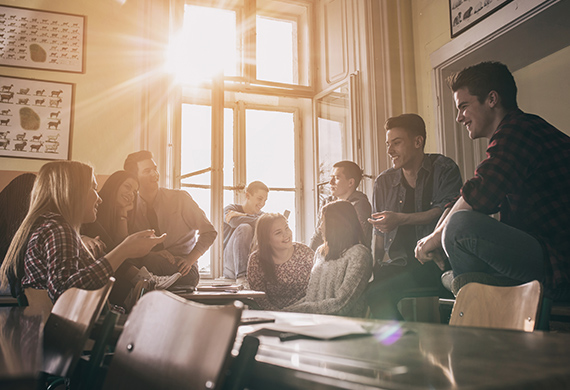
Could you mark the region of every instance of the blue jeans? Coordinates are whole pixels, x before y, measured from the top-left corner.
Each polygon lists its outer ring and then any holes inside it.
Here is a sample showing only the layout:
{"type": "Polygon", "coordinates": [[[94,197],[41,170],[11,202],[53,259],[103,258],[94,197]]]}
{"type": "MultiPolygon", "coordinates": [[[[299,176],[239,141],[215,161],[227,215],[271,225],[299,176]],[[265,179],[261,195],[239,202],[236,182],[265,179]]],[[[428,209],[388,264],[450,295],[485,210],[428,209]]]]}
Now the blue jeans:
{"type": "Polygon", "coordinates": [[[453,214],[444,230],[442,242],[455,276],[469,272],[482,272],[497,276],[503,276],[523,282],[538,280],[544,284],[545,273],[544,269],[545,255],[541,245],[538,240],[523,231],[500,222],[484,214],[474,211],[462,210],[453,214]]]}
{"type": "Polygon", "coordinates": [[[254,233],[254,229],[250,224],[243,223],[236,228],[230,238],[224,250],[224,270],[223,275],[227,278],[235,279],[246,275],[249,255],[254,233]]]}

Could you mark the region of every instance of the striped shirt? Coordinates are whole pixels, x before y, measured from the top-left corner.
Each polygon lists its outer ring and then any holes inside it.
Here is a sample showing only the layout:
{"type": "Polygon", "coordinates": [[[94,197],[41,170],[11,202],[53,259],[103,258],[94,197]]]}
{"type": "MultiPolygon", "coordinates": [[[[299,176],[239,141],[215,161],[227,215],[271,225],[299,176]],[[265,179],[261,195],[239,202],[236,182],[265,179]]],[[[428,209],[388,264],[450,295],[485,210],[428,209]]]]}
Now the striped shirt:
{"type": "Polygon", "coordinates": [[[500,212],[501,221],[536,237],[545,249],[546,286],[554,288],[562,284],[570,284],[570,138],[538,116],[524,113],[518,109],[506,115],[491,138],[487,150],[487,157],[477,168],[474,177],[466,182],[461,191],[463,198],[474,210],[488,214],[500,212]]]}
{"type": "Polygon", "coordinates": [[[39,217],[33,226],[24,259],[24,276],[22,280],[23,287],[30,287],[38,289],[47,289],[50,298],[54,303],[64,291],[72,287],[90,290],[98,289],[105,285],[113,274],[112,267],[104,257],[95,260],[84,247],[79,236],[61,215],[49,212],[39,217]]]}

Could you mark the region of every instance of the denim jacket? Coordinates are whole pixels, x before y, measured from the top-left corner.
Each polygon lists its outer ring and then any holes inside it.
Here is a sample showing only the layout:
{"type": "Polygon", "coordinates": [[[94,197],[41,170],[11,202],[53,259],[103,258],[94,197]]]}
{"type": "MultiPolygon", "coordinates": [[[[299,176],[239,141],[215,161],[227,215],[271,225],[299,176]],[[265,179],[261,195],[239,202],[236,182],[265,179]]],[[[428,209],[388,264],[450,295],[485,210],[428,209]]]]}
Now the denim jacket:
{"type": "MultiPolygon", "coordinates": [[[[462,183],[461,175],[458,167],[453,160],[440,154],[426,154],[418,173],[415,190],[415,212],[424,212],[436,207],[444,209],[446,204],[453,201],[459,194],[462,183]]],[[[390,168],[379,175],[375,180],[372,207],[373,213],[385,211],[402,212],[406,195],[406,187],[402,184],[403,176],[402,169],[390,168]]],[[[384,250],[389,254],[390,260],[399,257],[407,258],[405,254],[390,253],[390,248],[398,232],[398,228],[384,234],[374,228],[374,233],[378,236],[384,236],[384,250]]],[[[428,224],[422,225],[416,225],[416,237],[423,238],[431,233],[437,223],[437,218],[428,224]]]]}

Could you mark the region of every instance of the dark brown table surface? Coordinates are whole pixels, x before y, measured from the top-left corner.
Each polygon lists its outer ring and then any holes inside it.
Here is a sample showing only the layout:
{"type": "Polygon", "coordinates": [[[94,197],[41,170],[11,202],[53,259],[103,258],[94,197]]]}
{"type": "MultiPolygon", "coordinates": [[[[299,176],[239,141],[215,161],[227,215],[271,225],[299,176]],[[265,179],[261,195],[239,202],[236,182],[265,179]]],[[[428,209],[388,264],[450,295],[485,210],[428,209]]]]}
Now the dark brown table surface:
{"type": "Polygon", "coordinates": [[[0,307],[0,389],[35,389],[37,384],[42,366],[42,348],[44,316],[40,313],[31,311],[30,308],[16,307],[0,307]]]}
{"type": "MultiPolygon", "coordinates": [[[[307,314],[252,311],[245,311],[243,317],[274,317],[277,323],[309,324],[314,323],[333,323],[341,321],[358,321],[371,335],[348,337],[330,341],[302,339],[281,342],[274,332],[261,332],[259,349],[252,374],[251,389],[367,389],[372,388],[397,389],[570,389],[570,334],[547,333],[539,331],[533,333],[448,326],[441,324],[413,323],[361,320],[307,314]]],[[[263,324],[248,326],[241,326],[234,353],[240,345],[239,341],[244,334],[263,328],[263,324]]]]}

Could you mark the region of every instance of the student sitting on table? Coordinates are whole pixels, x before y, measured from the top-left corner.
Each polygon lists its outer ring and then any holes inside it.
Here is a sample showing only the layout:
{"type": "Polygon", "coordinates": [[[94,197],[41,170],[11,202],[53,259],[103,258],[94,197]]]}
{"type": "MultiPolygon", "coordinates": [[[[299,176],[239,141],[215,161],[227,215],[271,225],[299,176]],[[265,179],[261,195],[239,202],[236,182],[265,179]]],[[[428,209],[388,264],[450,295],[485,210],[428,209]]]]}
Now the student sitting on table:
{"type": "Polygon", "coordinates": [[[507,278],[514,283],[522,283],[537,279],[544,284],[546,296],[554,300],[570,301],[570,137],[536,115],[524,113],[517,106],[517,87],[512,74],[504,64],[496,62],[482,62],[454,74],[448,79],[458,111],[456,120],[465,126],[471,139],[487,138],[489,142],[486,152],[487,158],[478,165],[474,177],[466,181],[461,190],[461,195],[437,229],[431,234],[418,242],[415,252],[421,262],[432,261],[436,252],[443,248],[448,256],[455,276],[476,272],[484,275],[477,280],[490,284],[503,284],[507,278]],[[500,222],[488,216],[500,212],[500,222]]]}
{"type": "Polygon", "coordinates": [[[292,242],[292,233],[284,216],[277,213],[264,214],[258,219],[255,232],[258,249],[251,254],[248,262],[247,277],[251,289],[265,292],[267,297],[255,300],[262,308],[268,310],[279,310],[300,300],[305,294],[313,264],[314,252],[307,246],[301,243],[292,242]]]}
{"type": "Polygon", "coordinates": [[[367,307],[363,294],[365,290],[372,273],[372,258],[369,248],[362,244],[363,234],[356,212],[352,204],[347,201],[339,200],[323,206],[320,226],[325,243],[317,249],[315,256],[315,264],[312,270],[305,298],[293,305],[286,307],[284,311],[317,313],[361,317],[365,315],[367,307]]]}
{"type": "Polygon", "coordinates": [[[129,232],[134,232],[145,229],[152,229],[158,233],[167,233],[167,237],[162,245],[158,245],[146,256],[133,262],[138,266],[144,266],[154,274],[162,276],[170,276],[179,272],[183,275],[175,284],[195,287],[199,281],[198,259],[207,252],[208,248],[212,245],[218,234],[204,212],[194,200],[189,193],[183,190],[165,188],[158,185],[160,177],[157,165],[151,152],[147,150],[142,150],[128,155],[124,163],[124,170],[137,175],[140,186],[134,209],[130,211],[129,232]]]}
{"type": "MultiPolygon", "coordinates": [[[[99,192],[102,202],[98,208],[96,221],[82,225],[81,229],[82,239],[93,255],[97,258],[112,250],[128,236],[128,211],[133,209],[139,186],[136,176],[126,171],[121,170],[112,174],[107,180],[99,192]]],[[[109,300],[113,303],[122,306],[134,283],[143,279],[150,281],[156,289],[165,289],[171,286],[182,274],[178,273],[171,276],[157,276],[151,273],[144,267],[139,269],[133,266],[131,261],[127,260],[116,271],[117,280],[110,295],[109,300]],[[125,280],[129,283],[121,283],[125,280]]]]}
{"type": "Polygon", "coordinates": [[[3,287],[7,285],[9,272],[14,274],[24,287],[46,289],[51,300],[55,302],[64,291],[72,287],[91,290],[100,288],[105,285],[125,259],[140,257],[148,253],[154,245],[163,242],[166,236],[156,237],[151,229],[130,235],[114,249],[102,257],[95,259],[82,242],[79,232],[81,224],[95,222],[98,208],[101,201],[96,189],[97,183],[91,166],[76,161],[57,161],[45,164],[40,170],[32,191],[30,208],[20,227],[16,233],[0,270],[0,280],[3,287]]]}
{"type": "MultiPolygon", "coordinates": [[[[335,163],[331,172],[331,177],[329,182],[331,191],[331,195],[324,199],[324,203],[321,208],[331,202],[338,200],[346,200],[354,206],[363,232],[363,244],[369,247],[371,246],[372,232],[372,227],[368,220],[372,212],[372,208],[367,196],[362,192],[357,190],[363,176],[363,170],[353,161],[340,161],[335,163]]],[[[319,222],[311,239],[309,246],[315,251],[323,242],[322,234],[318,226],[319,222]]]]}
{"type": "Polygon", "coordinates": [[[262,214],[262,209],[265,205],[268,196],[269,188],[263,183],[259,181],[253,181],[245,189],[246,200],[241,204],[230,204],[224,208],[223,243],[224,277],[236,280],[239,284],[246,275],[251,244],[254,236],[255,224],[258,219],[262,214]]]}

